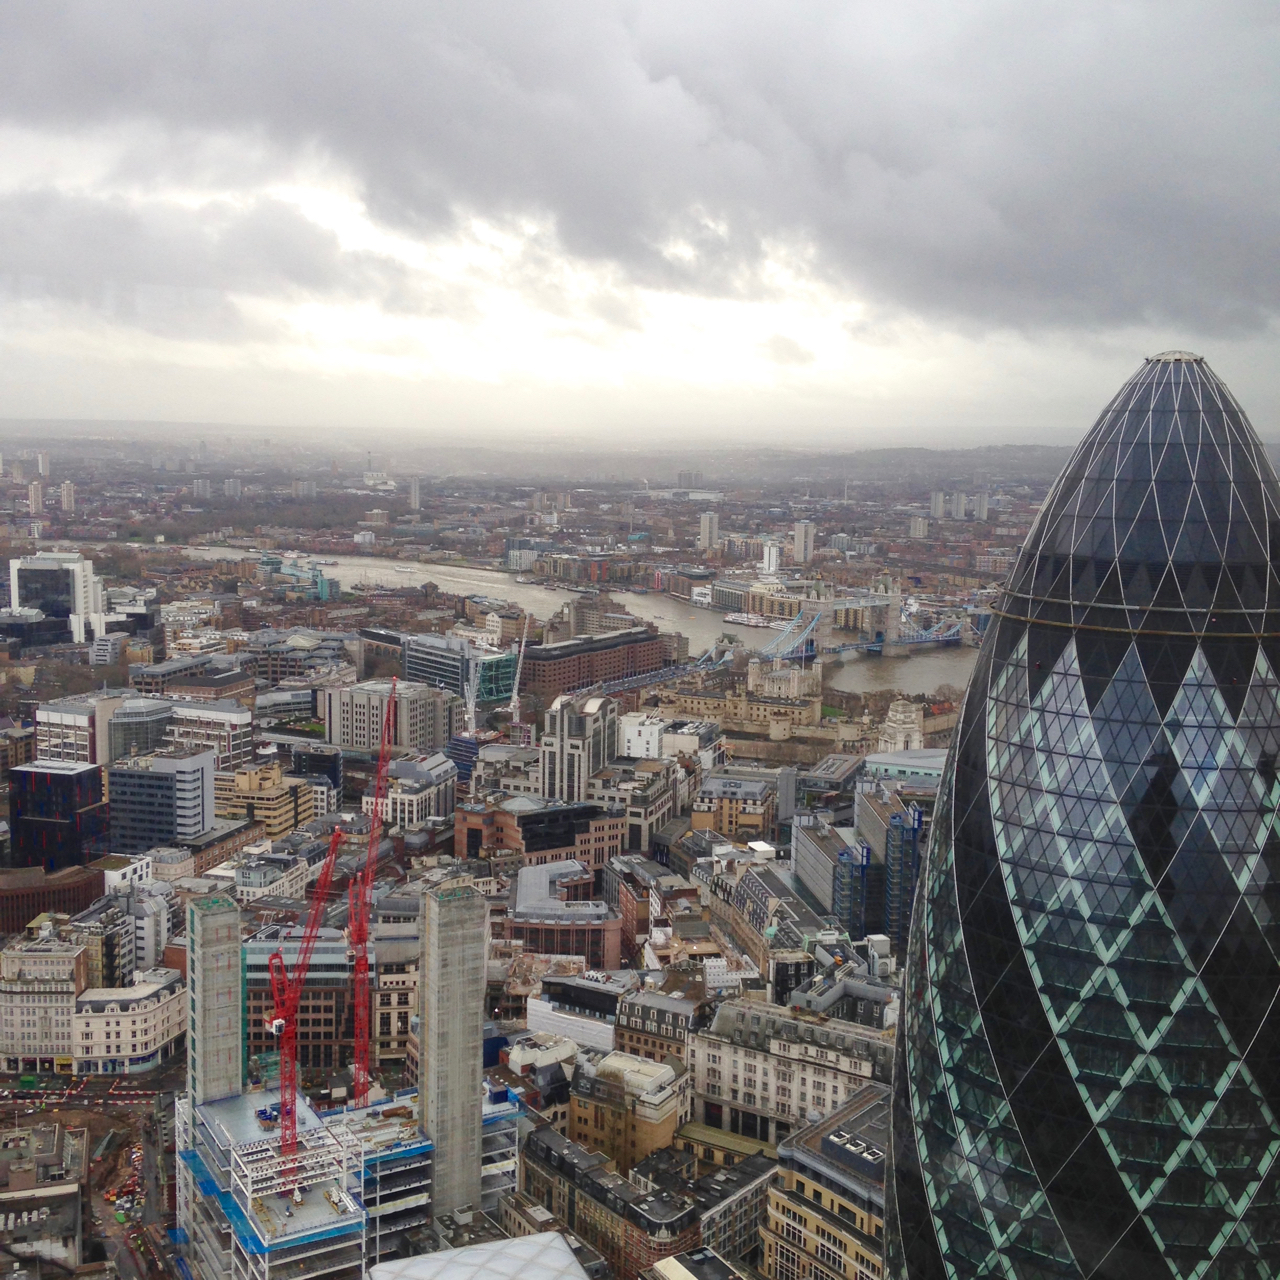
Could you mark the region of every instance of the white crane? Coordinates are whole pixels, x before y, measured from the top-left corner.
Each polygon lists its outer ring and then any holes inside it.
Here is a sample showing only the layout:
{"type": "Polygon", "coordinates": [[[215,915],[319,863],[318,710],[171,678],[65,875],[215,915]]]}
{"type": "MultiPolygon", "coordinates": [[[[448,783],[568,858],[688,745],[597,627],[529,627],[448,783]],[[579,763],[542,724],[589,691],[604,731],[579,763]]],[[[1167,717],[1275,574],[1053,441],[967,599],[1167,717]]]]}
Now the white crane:
{"type": "Polygon", "coordinates": [[[481,664],[477,657],[472,656],[471,667],[467,680],[465,693],[467,731],[473,738],[476,733],[476,707],[481,671],[481,664]]]}
{"type": "Polygon", "coordinates": [[[520,724],[520,700],[519,693],[522,668],[530,621],[530,614],[526,612],[524,618],[523,632],[518,653],[517,665],[514,676],[512,696],[509,706],[512,724],[520,724]]]}

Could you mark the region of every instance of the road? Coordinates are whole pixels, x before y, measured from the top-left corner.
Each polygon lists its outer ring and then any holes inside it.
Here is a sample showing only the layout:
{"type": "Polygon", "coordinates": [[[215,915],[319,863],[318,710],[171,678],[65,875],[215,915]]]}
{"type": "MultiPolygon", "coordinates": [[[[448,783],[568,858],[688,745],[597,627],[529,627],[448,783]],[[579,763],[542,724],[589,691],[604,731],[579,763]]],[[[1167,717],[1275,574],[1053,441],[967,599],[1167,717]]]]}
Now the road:
{"type": "MultiPolygon", "coordinates": [[[[143,1159],[140,1174],[140,1190],[145,1190],[141,1227],[170,1225],[166,1210],[164,1148],[173,1138],[174,1090],[182,1087],[183,1068],[180,1062],[158,1077],[88,1077],[67,1081],[66,1087],[22,1089],[16,1080],[0,1078],[0,1128],[13,1124],[65,1123],[77,1128],[84,1123],[84,1111],[120,1116],[119,1121],[108,1126],[117,1130],[126,1149],[136,1140],[142,1143],[143,1159]],[[7,1093],[22,1093],[22,1097],[3,1096],[7,1093]]],[[[121,1280],[147,1280],[147,1271],[125,1239],[133,1221],[122,1224],[115,1220],[116,1207],[103,1199],[102,1190],[94,1187],[91,1169],[88,1206],[93,1221],[86,1221],[86,1232],[102,1240],[107,1255],[116,1263],[121,1280]]],[[[89,1156],[105,1128],[98,1123],[96,1137],[90,1139],[89,1156]]],[[[168,1178],[174,1177],[172,1157],[168,1157],[168,1178]]]]}

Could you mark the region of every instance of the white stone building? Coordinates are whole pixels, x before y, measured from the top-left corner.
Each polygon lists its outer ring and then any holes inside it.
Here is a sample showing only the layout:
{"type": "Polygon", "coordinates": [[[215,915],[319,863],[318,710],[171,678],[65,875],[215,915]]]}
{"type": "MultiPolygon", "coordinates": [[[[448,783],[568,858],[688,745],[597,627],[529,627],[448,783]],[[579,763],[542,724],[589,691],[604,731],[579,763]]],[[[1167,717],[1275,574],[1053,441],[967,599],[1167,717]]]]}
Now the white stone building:
{"type": "Polygon", "coordinates": [[[178,970],[157,967],[137,974],[133,986],[117,988],[93,988],[83,991],[75,1002],[73,1052],[76,1074],[139,1074],[160,1067],[182,1048],[186,1032],[186,984],[178,970]]]}

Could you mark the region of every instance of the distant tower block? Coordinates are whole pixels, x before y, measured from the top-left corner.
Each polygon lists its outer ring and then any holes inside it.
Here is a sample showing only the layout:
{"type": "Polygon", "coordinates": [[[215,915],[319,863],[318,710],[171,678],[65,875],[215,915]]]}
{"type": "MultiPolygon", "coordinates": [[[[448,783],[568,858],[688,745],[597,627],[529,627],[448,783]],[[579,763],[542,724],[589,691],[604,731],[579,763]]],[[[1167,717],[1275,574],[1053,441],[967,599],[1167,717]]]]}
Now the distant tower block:
{"type": "Polygon", "coordinates": [[[408,501],[410,509],[416,511],[421,510],[420,485],[420,481],[418,477],[412,477],[409,481],[408,501]]]}
{"type": "Polygon", "coordinates": [[[946,499],[944,491],[933,491],[930,497],[930,518],[935,519],[942,519],[945,515],[945,505],[946,499]]]}
{"type": "Polygon", "coordinates": [[[951,501],[952,511],[952,518],[960,520],[965,518],[967,499],[967,495],[962,491],[957,490],[953,493],[951,501]]]}

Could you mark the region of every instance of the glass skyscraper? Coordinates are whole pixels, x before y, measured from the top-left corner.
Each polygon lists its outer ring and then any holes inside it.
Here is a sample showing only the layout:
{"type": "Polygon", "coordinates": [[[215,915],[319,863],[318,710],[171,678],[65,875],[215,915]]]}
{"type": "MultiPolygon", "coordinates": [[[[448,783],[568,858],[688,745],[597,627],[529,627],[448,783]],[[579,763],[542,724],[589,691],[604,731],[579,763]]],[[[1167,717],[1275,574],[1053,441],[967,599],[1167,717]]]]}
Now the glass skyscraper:
{"type": "Polygon", "coordinates": [[[970,685],[941,790],[914,918],[894,1077],[893,1172],[888,1193],[889,1277],[956,1277],[1267,1279],[1280,1275],[1280,846],[1276,828],[1280,747],[1280,484],[1241,408],[1201,358],[1173,351],[1146,361],[1106,408],[1049,493],[999,601],[970,685]]]}

